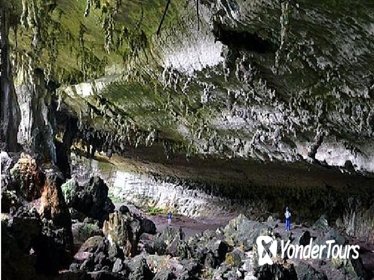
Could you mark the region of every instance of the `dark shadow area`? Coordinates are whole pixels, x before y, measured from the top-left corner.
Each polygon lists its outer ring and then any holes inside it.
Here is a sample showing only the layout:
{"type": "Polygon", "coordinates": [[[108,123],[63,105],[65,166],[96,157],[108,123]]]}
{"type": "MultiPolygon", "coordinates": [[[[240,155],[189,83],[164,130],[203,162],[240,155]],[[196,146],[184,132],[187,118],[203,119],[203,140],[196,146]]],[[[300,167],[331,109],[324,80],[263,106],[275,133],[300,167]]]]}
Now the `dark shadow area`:
{"type": "Polygon", "coordinates": [[[258,53],[271,53],[275,52],[276,48],[271,42],[260,37],[256,34],[251,33],[246,31],[242,31],[230,30],[224,27],[218,23],[214,22],[212,31],[217,41],[219,41],[228,46],[237,49],[250,51],[258,53]]]}

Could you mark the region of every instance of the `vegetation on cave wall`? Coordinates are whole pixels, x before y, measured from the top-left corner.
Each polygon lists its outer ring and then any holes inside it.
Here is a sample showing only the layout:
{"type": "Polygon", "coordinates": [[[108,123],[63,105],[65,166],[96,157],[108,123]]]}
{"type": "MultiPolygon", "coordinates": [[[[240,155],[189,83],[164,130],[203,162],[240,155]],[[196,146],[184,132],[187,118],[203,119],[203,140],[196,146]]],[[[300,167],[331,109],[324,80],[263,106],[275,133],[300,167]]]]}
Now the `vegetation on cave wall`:
{"type": "MultiPolygon", "coordinates": [[[[62,83],[72,84],[105,75],[105,68],[114,65],[121,67],[144,52],[150,50],[151,39],[156,32],[165,8],[165,1],[157,0],[137,2],[133,1],[117,0],[106,1],[100,0],[64,0],[60,1],[50,0],[13,0],[6,3],[12,15],[12,30],[10,38],[12,45],[12,51],[17,64],[29,63],[27,59],[31,59],[35,67],[46,69],[50,78],[62,83]]],[[[181,1],[172,1],[163,25],[166,28],[174,23],[178,17],[178,12],[182,6],[181,1]]]]}
{"type": "MultiPolygon", "coordinates": [[[[225,157],[250,157],[263,160],[282,160],[315,159],[316,151],[323,144],[339,143],[349,154],[350,160],[358,154],[364,159],[356,164],[360,166],[370,163],[374,116],[373,109],[373,79],[370,73],[373,69],[373,43],[370,23],[373,19],[370,0],[354,4],[349,1],[241,1],[202,1],[198,18],[195,1],[171,1],[160,36],[156,35],[167,1],[107,1],[97,0],[79,1],[25,0],[6,3],[13,12],[12,48],[16,66],[42,67],[49,78],[61,84],[59,97],[81,120],[94,129],[114,134],[123,142],[123,137],[134,138],[131,142],[145,144],[148,138],[166,140],[183,149],[185,153],[212,154],[225,157]],[[178,58],[188,64],[190,59],[200,60],[211,55],[220,56],[214,63],[185,71],[184,66],[178,68],[178,58]],[[65,85],[80,84],[81,86],[70,90],[73,95],[65,94],[65,85]],[[82,96],[78,91],[91,86],[92,93],[82,96]],[[100,83],[106,85],[97,90],[92,86],[100,83]]],[[[342,160],[336,151],[340,166],[342,160]]]]}

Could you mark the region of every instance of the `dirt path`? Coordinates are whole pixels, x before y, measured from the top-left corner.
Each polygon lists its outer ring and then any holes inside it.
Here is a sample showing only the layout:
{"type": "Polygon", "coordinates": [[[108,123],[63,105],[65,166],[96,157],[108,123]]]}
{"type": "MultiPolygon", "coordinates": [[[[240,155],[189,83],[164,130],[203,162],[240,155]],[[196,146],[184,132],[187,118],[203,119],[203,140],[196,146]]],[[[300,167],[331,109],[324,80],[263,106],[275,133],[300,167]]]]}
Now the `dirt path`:
{"type": "MultiPolygon", "coordinates": [[[[212,218],[191,218],[186,216],[180,215],[174,215],[172,220],[171,227],[178,228],[182,227],[183,230],[187,238],[191,236],[209,229],[210,230],[215,230],[220,227],[227,225],[230,220],[236,217],[239,213],[229,213],[231,214],[222,215],[218,217],[212,218]]],[[[157,232],[161,232],[168,226],[166,214],[149,215],[142,210],[138,208],[133,205],[126,203],[114,203],[117,211],[121,205],[125,205],[129,207],[130,211],[139,215],[147,218],[151,220],[156,224],[157,232]]]]}
{"type": "MultiPolygon", "coordinates": [[[[229,221],[236,216],[229,215],[222,217],[218,219],[200,218],[191,218],[183,216],[179,216],[174,216],[172,220],[171,227],[179,228],[181,227],[186,235],[187,239],[190,235],[191,236],[209,229],[210,230],[216,230],[217,228],[225,226],[229,221]]],[[[157,230],[159,232],[163,231],[167,226],[167,218],[163,215],[157,215],[148,217],[156,224],[157,230]]]]}

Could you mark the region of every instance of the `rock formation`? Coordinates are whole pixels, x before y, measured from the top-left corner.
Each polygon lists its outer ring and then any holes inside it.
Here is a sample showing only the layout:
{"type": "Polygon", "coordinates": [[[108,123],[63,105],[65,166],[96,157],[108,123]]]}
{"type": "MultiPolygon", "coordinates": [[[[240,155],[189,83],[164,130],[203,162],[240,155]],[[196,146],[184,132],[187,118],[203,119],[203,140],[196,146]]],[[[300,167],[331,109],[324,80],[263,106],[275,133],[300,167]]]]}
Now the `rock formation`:
{"type": "Polygon", "coordinates": [[[63,279],[195,279],[366,279],[371,277],[364,259],[330,260],[319,263],[311,261],[293,263],[277,259],[273,265],[257,266],[255,239],[260,235],[269,235],[278,240],[305,243],[311,238],[321,243],[332,237],[339,245],[364,239],[369,249],[374,240],[374,59],[373,4],[366,2],[311,0],[296,1],[256,0],[153,1],[91,0],[0,0],[0,55],[1,121],[0,125],[2,228],[4,274],[6,279],[39,279],[55,277],[63,279]],[[126,198],[140,206],[158,207],[197,217],[204,213],[212,216],[230,212],[244,213],[216,232],[207,231],[186,241],[179,229],[168,228],[160,233],[152,221],[123,207],[118,212],[108,194],[110,184],[84,166],[84,176],[77,176],[72,157],[83,157],[150,174],[166,188],[167,198],[162,197],[156,183],[138,188],[141,198],[130,183],[130,190],[120,189],[116,198],[126,198]],[[300,227],[293,236],[288,236],[277,227],[285,206],[290,206],[300,227]],[[82,246],[76,255],[73,246],[82,246]]]}

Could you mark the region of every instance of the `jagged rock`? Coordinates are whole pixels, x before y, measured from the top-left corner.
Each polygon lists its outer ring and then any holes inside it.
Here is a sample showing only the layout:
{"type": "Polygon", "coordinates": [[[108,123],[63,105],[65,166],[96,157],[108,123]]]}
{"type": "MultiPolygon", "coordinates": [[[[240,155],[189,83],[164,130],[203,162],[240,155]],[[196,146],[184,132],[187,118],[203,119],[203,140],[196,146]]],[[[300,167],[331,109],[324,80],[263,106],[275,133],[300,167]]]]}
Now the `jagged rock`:
{"type": "Polygon", "coordinates": [[[120,280],[124,279],[123,276],[118,274],[119,273],[114,273],[107,271],[101,271],[97,272],[91,273],[92,278],[90,279],[97,280],[120,280]]]}
{"type": "Polygon", "coordinates": [[[13,235],[5,223],[7,223],[2,221],[1,228],[2,226],[1,246],[2,244],[2,276],[6,279],[37,279],[36,270],[34,265],[36,257],[27,253],[24,249],[19,246],[18,238],[13,235]]]}
{"type": "Polygon", "coordinates": [[[77,194],[79,190],[79,186],[75,179],[70,179],[60,186],[61,187],[66,203],[69,206],[67,207],[72,207],[72,202],[73,204],[74,199],[77,194]]]}
{"type": "MultiPolygon", "coordinates": [[[[66,265],[70,262],[71,254],[71,239],[66,229],[60,227],[56,227],[52,220],[41,219],[35,208],[21,207],[15,212],[10,214],[10,218],[7,226],[2,225],[3,230],[9,233],[10,240],[14,240],[17,244],[17,248],[9,248],[9,252],[12,252],[12,256],[9,259],[9,267],[15,267],[15,263],[22,259],[23,260],[30,259],[30,263],[24,264],[26,269],[28,267],[33,271],[44,274],[55,274],[62,266],[66,265]],[[30,256],[25,258],[22,256],[30,256]]],[[[29,279],[27,276],[23,279],[29,279]]]]}
{"type": "Polygon", "coordinates": [[[140,235],[142,234],[141,221],[134,216],[129,213],[123,214],[118,212],[114,212],[109,215],[109,219],[104,222],[103,228],[103,232],[108,239],[109,239],[111,243],[115,243],[121,247],[122,247],[124,252],[126,256],[134,256],[137,251],[137,245],[139,241],[140,235]]]}
{"type": "Polygon", "coordinates": [[[38,240],[35,246],[35,250],[38,255],[36,266],[39,271],[50,273],[54,273],[63,267],[67,266],[71,261],[73,248],[72,244],[71,231],[64,228],[59,228],[54,225],[52,221],[43,220],[43,224],[42,235],[38,240]]]}
{"type": "Polygon", "coordinates": [[[169,254],[173,256],[177,256],[178,247],[181,240],[181,237],[180,232],[178,229],[170,227],[166,227],[162,232],[157,235],[154,241],[154,245],[153,246],[156,253],[160,255],[165,254],[169,254]]]}
{"type": "Polygon", "coordinates": [[[332,264],[334,267],[343,271],[343,274],[347,274],[353,279],[361,279],[365,280],[370,278],[368,274],[363,266],[361,258],[355,259],[351,258],[347,259],[332,258],[332,264]]]}
{"type": "Polygon", "coordinates": [[[225,258],[226,254],[227,253],[229,248],[226,242],[221,240],[213,240],[207,245],[208,250],[212,252],[214,257],[217,258],[218,262],[222,262],[225,258]]]}
{"type": "Polygon", "coordinates": [[[229,245],[234,246],[242,246],[245,251],[252,249],[253,244],[255,244],[256,238],[261,235],[267,235],[268,231],[268,226],[264,224],[258,222],[252,221],[243,215],[239,215],[238,217],[230,221],[228,225],[223,229],[226,240],[229,245]]]}
{"type": "Polygon", "coordinates": [[[192,280],[199,279],[199,275],[201,271],[201,265],[194,260],[181,260],[180,263],[182,267],[183,268],[178,271],[176,271],[176,279],[180,280],[184,279],[185,280],[190,279],[192,280]]]}
{"type": "Polygon", "coordinates": [[[303,245],[305,246],[309,244],[310,242],[311,236],[309,231],[304,231],[300,237],[299,238],[299,245],[303,245]]]}
{"type": "Polygon", "coordinates": [[[66,193],[68,196],[70,203],[72,207],[88,216],[93,218],[99,220],[101,225],[108,218],[109,214],[113,212],[115,207],[111,201],[108,197],[108,187],[100,177],[92,177],[88,183],[84,186],[80,187],[78,191],[76,191],[76,184],[70,183],[65,186],[66,193]]]}
{"type": "Polygon", "coordinates": [[[153,243],[152,249],[155,253],[159,255],[163,255],[166,254],[167,245],[164,240],[160,239],[161,238],[156,238],[156,239],[153,243]]]}
{"type": "Polygon", "coordinates": [[[121,214],[125,214],[131,211],[129,209],[126,205],[121,205],[119,209],[119,212],[123,213],[121,214]]]}
{"type": "Polygon", "coordinates": [[[281,280],[298,280],[297,275],[293,265],[289,264],[284,266],[280,264],[276,263],[275,263],[271,265],[266,264],[262,266],[257,267],[254,274],[258,279],[259,280],[276,280],[274,279],[281,280]]]}
{"type": "Polygon", "coordinates": [[[95,265],[100,264],[102,268],[103,267],[106,265],[110,265],[111,263],[106,254],[104,253],[106,252],[95,252],[94,257],[94,261],[95,265]]]}
{"type": "Polygon", "coordinates": [[[231,266],[238,267],[242,264],[242,259],[244,259],[244,254],[240,249],[236,248],[231,252],[227,253],[226,256],[225,263],[231,266]]]}
{"type": "Polygon", "coordinates": [[[127,261],[125,261],[126,266],[129,268],[129,274],[128,279],[135,280],[144,279],[142,280],[152,279],[154,275],[153,274],[151,270],[149,268],[145,258],[141,255],[139,255],[127,261]]]}
{"type": "Polygon", "coordinates": [[[16,209],[23,205],[23,201],[17,195],[15,191],[14,191],[3,189],[1,192],[1,212],[4,213],[9,213],[11,209],[12,208],[16,208],[16,209]]]}
{"type": "Polygon", "coordinates": [[[72,243],[71,224],[71,218],[61,190],[61,185],[63,181],[63,178],[60,172],[53,165],[47,166],[39,167],[35,159],[26,154],[21,154],[21,157],[10,171],[12,179],[12,185],[16,186],[15,190],[17,194],[37,207],[39,213],[42,219],[44,218],[53,221],[54,226],[58,228],[64,228],[68,237],[72,243]]]}
{"type": "Polygon", "coordinates": [[[81,265],[79,269],[85,271],[93,271],[94,269],[95,264],[94,261],[94,257],[93,255],[91,256],[84,261],[81,265]]]}
{"type": "Polygon", "coordinates": [[[116,273],[120,272],[124,269],[123,260],[119,258],[117,258],[114,263],[113,265],[112,272],[116,273]]]}
{"type": "Polygon", "coordinates": [[[17,192],[21,196],[28,201],[32,201],[36,199],[40,198],[43,190],[45,179],[44,175],[37,164],[36,160],[29,155],[22,153],[20,158],[10,171],[11,176],[13,181],[17,182],[18,186],[17,192]]]}
{"type": "Polygon", "coordinates": [[[84,271],[78,270],[71,270],[69,271],[63,271],[56,276],[55,279],[58,280],[92,280],[91,276],[84,271]]]}
{"type": "Polygon", "coordinates": [[[176,255],[182,259],[184,259],[191,258],[192,256],[190,250],[191,252],[191,249],[187,241],[181,240],[178,244],[177,248],[176,255]]]}
{"type": "Polygon", "coordinates": [[[300,280],[326,280],[328,279],[326,275],[322,272],[317,270],[310,265],[302,262],[299,263],[299,264],[295,266],[295,268],[297,275],[297,279],[300,280]]]}
{"type": "Polygon", "coordinates": [[[175,275],[169,270],[162,270],[158,272],[157,272],[153,278],[153,280],[171,280],[176,279],[175,275]]]}
{"type": "MultiPolygon", "coordinates": [[[[88,259],[92,257],[93,253],[88,252],[84,252],[78,251],[74,256],[74,260],[78,262],[79,263],[81,263],[88,259]]],[[[78,263],[77,265],[79,267],[78,263]]]]}
{"type": "Polygon", "coordinates": [[[235,269],[229,269],[229,267],[222,265],[224,266],[221,266],[214,272],[213,279],[230,279],[235,280],[242,279],[242,274],[239,270],[235,269]]]}
{"type": "Polygon", "coordinates": [[[108,251],[108,256],[110,261],[111,260],[113,262],[118,258],[123,259],[124,257],[123,251],[120,248],[116,243],[112,243],[114,244],[110,244],[108,251]]]}
{"type": "Polygon", "coordinates": [[[325,233],[323,238],[327,241],[328,240],[335,240],[337,244],[343,245],[346,244],[346,239],[338,230],[334,229],[330,229],[327,233],[325,233]]]}
{"type": "Polygon", "coordinates": [[[82,245],[79,250],[79,252],[95,252],[100,244],[103,242],[104,237],[102,236],[95,236],[88,238],[82,245]]]}
{"type": "Polygon", "coordinates": [[[313,224],[313,228],[316,229],[323,230],[327,230],[329,228],[329,224],[327,219],[325,215],[323,215],[313,224]]]}
{"type": "Polygon", "coordinates": [[[97,223],[76,222],[72,224],[72,232],[73,236],[74,244],[82,244],[89,238],[98,235],[102,234],[102,232],[97,223]]]}
{"type": "Polygon", "coordinates": [[[14,161],[13,161],[12,157],[10,157],[8,153],[4,151],[2,151],[0,152],[1,166],[1,175],[7,175],[10,171],[11,166],[12,166],[14,161]]]}
{"type": "Polygon", "coordinates": [[[73,220],[81,222],[85,222],[83,221],[87,218],[85,214],[81,212],[80,212],[73,208],[69,208],[70,213],[72,220],[73,220]]]}
{"type": "MultiPolygon", "coordinates": [[[[225,264],[224,264],[220,266],[213,272],[213,277],[211,278],[216,279],[221,279],[219,280],[227,279],[227,278],[223,276],[225,275],[230,271],[229,267],[225,264]]],[[[233,278],[236,279],[236,278],[237,277],[233,278]]]]}
{"type": "MultiPolygon", "coordinates": [[[[45,274],[53,274],[62,266],[68,264],[71,258],[73,241],[72,236],[70,215],[64,200],[60,186],[63,180],[58,170],[52,166],[43,166],[40,168],[35,160],[30,155],[22,154],[18,161],[11,170],[12,186],[20,196],[17,204],[13,205],[9,227],[16,229],[17,234],[16,238],[22,245],[25,242],[32,242],[32,248],[36,256],[34,265],[37,272],[45,274]],[[36,237],[31,228],[24,228],[29,222],[38,227],[38,233],[36,237]],[[29,207],[34,206],[33,211],[37,210],[37,215],[33,214],[31,222],[29,207]],[[30,202],[28,207],[21,206],[23,203],[22,198],[30,202]],[[19,225],[23,225],[20,229],[19,225]]],[[[30,245],[28,250],[32,249],[30,245]]]]}
{"type": "MultiPolygon", "coordinates": [[[[226,242],[221,240],[217,240],[214,236],[212,239],[204,240],[203,237],[199,243],[190,242],[190,246],[195,248],[196,253],[192,252],[198,260],[201,260],[204,264],[205,267],[215,268],[221,263],[225,260],[226,254],[229,248],[226,242]]],[[[190,247],[186,253],[187,257],[190,253],[190,247]]]]}
{"type": "Polygon", "coordinates": [[[214,253],[209,252],[205,254],[204,267],[210,268],[214,268],[218,266],[219,264],[216,260],[216,259],[213,254],[214,253]]]}
{"type": "Polygon", "coordinates": [[[25,252],[31,249],[31,247],[35,245],[35,240],[41,237],[42,231],[42,223],[40,217],[35,208],[30,208],[26,206],[22,206],[16,210],[16,212],[11,214],[8,222],[7,227],[17,241],[18,245],[21,250],[25,252]]]}
{"type": "Polygon", "coordinates": [[[141,224],[142,230],[144,233],[152,234],[156,234],[156,226],[153,221],[145,218],[141,220],[141,224]]]}
{"type": "Polygon", "coordinates": [[[57,169],[46,169],[45,173],[46,178],[41,197],[39,212],[42,218],[44,218],[52,220],[55,226],[64,228],[72,239],[71,228],[71,220],[70,213],[66,205],[62,192],[61,187],[63,180],[62,176],[57,169]]]}
{"type": "Polygon", "coordinates": [[[107,253],[112,242],[107,238],[106,237],[102,239],[100,243],[99,243],[95,252],[95,254],[101,252],[103,252],[107,254],[107,253]]]}

